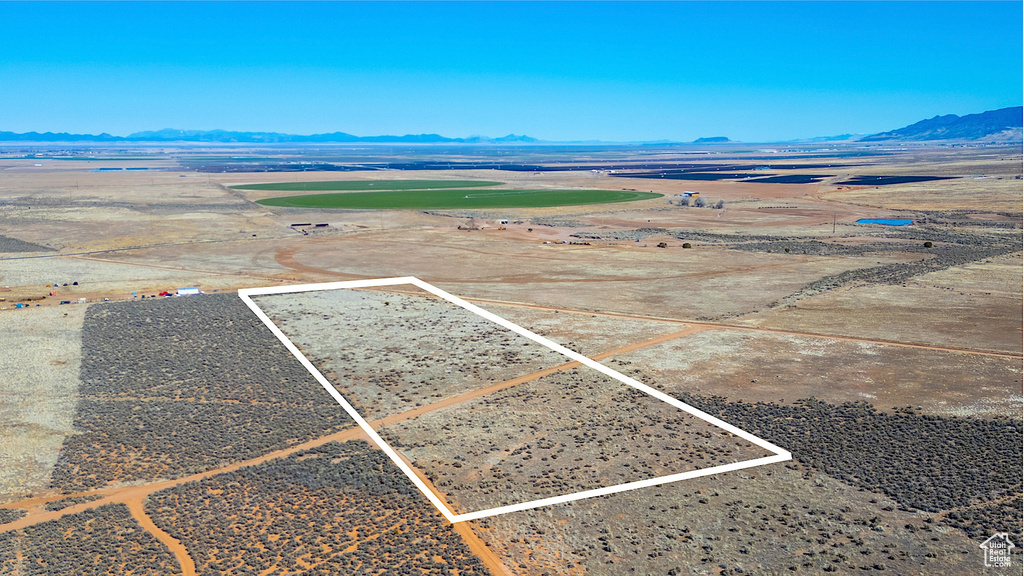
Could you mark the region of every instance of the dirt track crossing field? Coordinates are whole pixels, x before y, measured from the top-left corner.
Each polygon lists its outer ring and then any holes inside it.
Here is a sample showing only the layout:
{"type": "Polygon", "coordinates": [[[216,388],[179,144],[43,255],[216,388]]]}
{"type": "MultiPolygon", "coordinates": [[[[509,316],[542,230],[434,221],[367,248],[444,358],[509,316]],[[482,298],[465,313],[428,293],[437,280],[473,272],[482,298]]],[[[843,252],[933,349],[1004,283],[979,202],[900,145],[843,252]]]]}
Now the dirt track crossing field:
{"type": "MultiPolygon", "coordinates": [[[[188,555],[187,548],[146,518],[142,503],[152,494],[174,487],[286,457],[332,442],[345,442],[366,437],[360,428],[352,428],[231,465],[182,478],[151,483],[140,486],[101,489],[71,494],[56,495],[16,502],[13,506],[29,511],[28,515],[8,524],[0,525],[0,531],[7,532],[32,526],[105,505],[117,503],[126,505],[143,527],[151,532],[174,553],[187,576],[195,573],[194,563],[188,555]],[[43,510],[43,504],[74,496],[98,496],[98,499],[54,511],[43,510]]],[[[579,363],[571,362],[468,393],[371,422],[374,427],[390,425],[434,411],[459,404],[560,371],[575,368],[579,363]]],[[[492,568],[500,575],[504,570],[492,552],[466,526],[458,526],[457,529],[471,548],[492,568]]],[[[599,360],[689,335],[700,330],[699,328],[679,331],[647,341],[632,344],[595,356],[594,359],[599,360]]]]}
{"type": "MultiPolygon", "coordinates": [[[[92,153],[110,160],[33,160],[16,151],[0,159],[0,339],[6,338],[0,376],[0,574],[30,560],[70,575],[62,566],[136,564],[138,574],[330,571],[347,574],[387,563],[425,573],[456,567],[510,576],[718,573],[982,573],[979,544],[998,530],[1011,533],[1019,563],[1022,386],[1020,148],[992,146],[893,149],[830,142],[836,150],[805,153],[788,145],[771,154],[726,144],[698,157],[685,147],[555,149],[509,145],[480,165],[482,150],[425,146],[400,159],[392,148],[319,150],[315,166],[344,165],[346,172],[264,172],[311,165],[308,149],[177,149],[133,160],[116,150],[92,153]],[[413,275],[793,452],[790,462],[445,526],[418,492],[396,514],[346,513],[331,497],[376,485],[404,493],[412,484],[363,435],[236,297],[240,288],[413,275]],[[633,202],[560,207],[440,210],[350,210],[268,207],[255,201],[292,192],[233,189],[234,185],[283,180],[299,195],[310,183],[343,180],[371,191],[380,181],[453,180],[500,182],[495,188],[653,192],[664,196],[633,202]],[[657,165],[741,173],[764,167],[773,176],[835,175],[810,184],[630,177],[628,165],[657,165]],[[875,187],[847,184],[860,176],[949,176],[875,187]],[[195,285],[206,293],[193,299],[153,297],[195,285]],[[900,229],[856,222],[878,217],[914,221],[900,229]],[[683,192],[698,192],[708,206],[682,205],[683,192]],[[151,170],[92,172],[112,163],[151,170]],[[344,468],[342,461],[366,462],[366,476],[344,468]],[[530,168],[521,171],[493,169],[494,162],[530,168]],[[150,563],[135,560],[137,550],[152,550],[150,563]]],[[[592,405],[587,417],[608,413],[605,395],[567,394],[579,386],[575,364],[527,355],[513,341],[456,330],[452,341],[406,338],[382,314],[355,332],[382,331],[369,350],[325,327],[302,348],[354,400],[435,492],[454,508],[524,486],[544,492],[588,476],[657,469],[674,430],[644,425],[645,414],[620,414],[612,429],[587,427],[576,478],[545,473],[565,459],[571,443],[525,425],[530,407],[573,410],[592,405]],[[519,444],[480,452],[499,431],[519,444]],[[569,398],[549,395],[552,382],[569,398]],[[461,362],[439,362],[452,350],[461,362]]],[[[330,307],[284,310],[291,323],[329,323],[330,307]]],[[[415,294],[375,290],[391,308],[415,294]]],[[[459,320],[441,315],[437,327],[459,320]]]]}

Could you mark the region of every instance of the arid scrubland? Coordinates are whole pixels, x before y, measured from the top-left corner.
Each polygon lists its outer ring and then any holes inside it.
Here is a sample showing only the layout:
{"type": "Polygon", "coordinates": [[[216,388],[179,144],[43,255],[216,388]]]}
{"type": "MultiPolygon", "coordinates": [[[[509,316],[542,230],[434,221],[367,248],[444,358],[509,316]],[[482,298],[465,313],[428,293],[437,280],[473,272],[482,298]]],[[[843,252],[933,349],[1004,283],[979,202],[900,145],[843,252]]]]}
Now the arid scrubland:
{"type": "Polygon", "coordinates": [[[0,396],[4,397],[0,405],[0,503],[9,500],[11,495],[22,494],[45,488],[50,482],[50,475],[63,443],[74,433],[73,422],[80,380],[82,345],[81,341],[85,307],[63,309],[50,307],[19,316],[7,315],[1,320],[5,329],[3,352],[0,357],[0,396]]]}
{"type": "Polygon", "coordinates": [[[255,573],[273,571],[313,574],[486,574],[486,569],[447,523],[379,450],[374,450],[362,442],[333,443],[286,458],[180,486],[152,496],[147,509],[154,519],[180,540],[188,543],[200,573],[255,573]]]}
{"type": "Polygon", "coordinates": [[[419,296],[348,290],[338,290],[255,298],[289,338],[331,373],[350,399],[364,409],[362,417],[374,419],[396,414],[415,407],[564,363],[567,358],[464,309],[421,292],[419,296]]]}
{"type": "Polygon", "coordinates": [[[301,367],[234,294],[217,294],[194,299],[164,299],[151,302],[120,302],[88,308],[83,333],[81,383],[73,435],[67,438],[52,474],[51,486],[66,493],[107,486],[112,482],[133,482],[178,477],[248,459],[352,425],[350,420],[301,367]]]}
{"type": "MultiPolygon", "coordinates": [[[[1022,546],[1021,155],[1019,147],[914,147],[891,151],[845,144],[832,151],[763,153],[726,145],[696,159],[688,150],[510,148],[501,161],[553,167],[566,160],[616,166],[615,170],[494,170],[470,166],[488,151],[423,147],[414,152],[336,148],[318,152],[314,161],[332,172],[297,171],[309,151],[284,149],[169,150],[140,161],[25,159],[26,149],[0,156],[0,575],[47,574],[591,574],[961,574],[984,572],[980,542],[1003,531],[1015,542],[1011,573],[1019,573],[1022,546]],[[373,443],[235,294],[238,288],[414,275],[792,452],[786,462],[451,525],[373,443]],[[666,195],[633,203],[493,210],[362,211],[271,208],[254,203],[269,193],[231,189],[233,184],[341,180],[444,179],[499,181],[509,188],[629,189],[666,195]],[[716,167],[780,180],[661,178],[649,174],[714,171],[716,167]],[[945,177],[874,186],[850,184],[881,176],[945,177]],[[909,227],[857,223],[876,218],[910,219],[909,227]],[[206,294],[178,298],[159,295],[195,285],[206,294]],[[705,208],[679,201],[685,192],[700,192],[705,208]],[[369,168],[369,162],[403,162],[404,170],[369,168]],[[92,172],[110,164],[147,171],[92,172]]],[[[336,387],[457,511],[471,510],[761,456],[763,451],[684,418],[645,395],[567,364],[564,357],[442,301],[399,288],[259,297],[257,301],[336,387]]]]}
{"type": "Polygon", "coordinates": [[[143,530],[123,505],[107,505],[53,521],[45,522],[20,531],[0,533],[0,573],[37,575],[50,574],[64,574],[76,576],[109,575],[176,575],[182,573],[174,557],[154,536],[143,530]]]}

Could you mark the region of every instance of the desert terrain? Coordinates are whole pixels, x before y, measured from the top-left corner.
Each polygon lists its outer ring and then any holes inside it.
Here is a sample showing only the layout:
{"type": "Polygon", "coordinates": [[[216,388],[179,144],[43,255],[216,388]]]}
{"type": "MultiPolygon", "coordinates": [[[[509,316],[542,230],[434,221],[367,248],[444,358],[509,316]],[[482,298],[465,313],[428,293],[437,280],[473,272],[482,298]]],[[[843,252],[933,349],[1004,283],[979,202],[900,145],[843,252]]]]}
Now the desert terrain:
{"type": "MultiPolygon", "coordinates": [[[[1020,146],[858,145],[759,148],[732,144],[697,147],[394,146],[0,147],[0,574],[480,574],[528,576],[563,574],[965,574],[985,571],[980,543],[1002,531],[1015,542],[1012,573],[1019,573],[1022,546],[1022,159],[1020,146]],[[241,288],[414,276],[793,453],[789,461],[450,524],[238,297],[241,288]],[[507,189],[640,191],[662,195],[632,202],[490,209],[314,209],[265,206],[256,201],[303,193],[232,188],[249,183],[488,181],[507,189]],[[909,219],[905,227],[858,222],[866,219],[909,219]],[[188,286],[203,294],[174,296],[188,286]]],[[[564,357],[406,286],[257,298],[272,319],[444,502],[460,513],[764,456],[762,450],[633,389],[575,366],[564,357]]]]}

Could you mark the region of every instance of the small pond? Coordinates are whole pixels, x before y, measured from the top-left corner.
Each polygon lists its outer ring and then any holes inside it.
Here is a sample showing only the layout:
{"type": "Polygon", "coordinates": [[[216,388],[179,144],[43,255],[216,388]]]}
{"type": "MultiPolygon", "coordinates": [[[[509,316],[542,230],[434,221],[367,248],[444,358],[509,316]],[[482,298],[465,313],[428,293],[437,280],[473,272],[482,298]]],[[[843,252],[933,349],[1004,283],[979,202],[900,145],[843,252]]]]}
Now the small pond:
{"type": "Polygon", "coordinates": [[[860,219],[855,222],[865,224],[876,224],[894,226],[905,226],[913,224],[913,220],[909,219],[891,219],[880,218],[876,219],[860,219]]]}

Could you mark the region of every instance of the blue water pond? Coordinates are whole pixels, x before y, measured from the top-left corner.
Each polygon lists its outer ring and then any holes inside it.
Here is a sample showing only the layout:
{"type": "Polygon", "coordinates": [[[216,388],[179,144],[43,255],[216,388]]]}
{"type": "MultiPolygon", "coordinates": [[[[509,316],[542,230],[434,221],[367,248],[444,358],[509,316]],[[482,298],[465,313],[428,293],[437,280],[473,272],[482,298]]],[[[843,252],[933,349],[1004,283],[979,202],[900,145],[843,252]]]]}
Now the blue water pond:
{"type": "Polygon", "coordinates": [[[865,224],[876,224],[894,226],[906,226],[912,224],[914,220],[908,219],[887,219],[882,218],[878,219],[860,219],[855,222],[865,224]]]}

